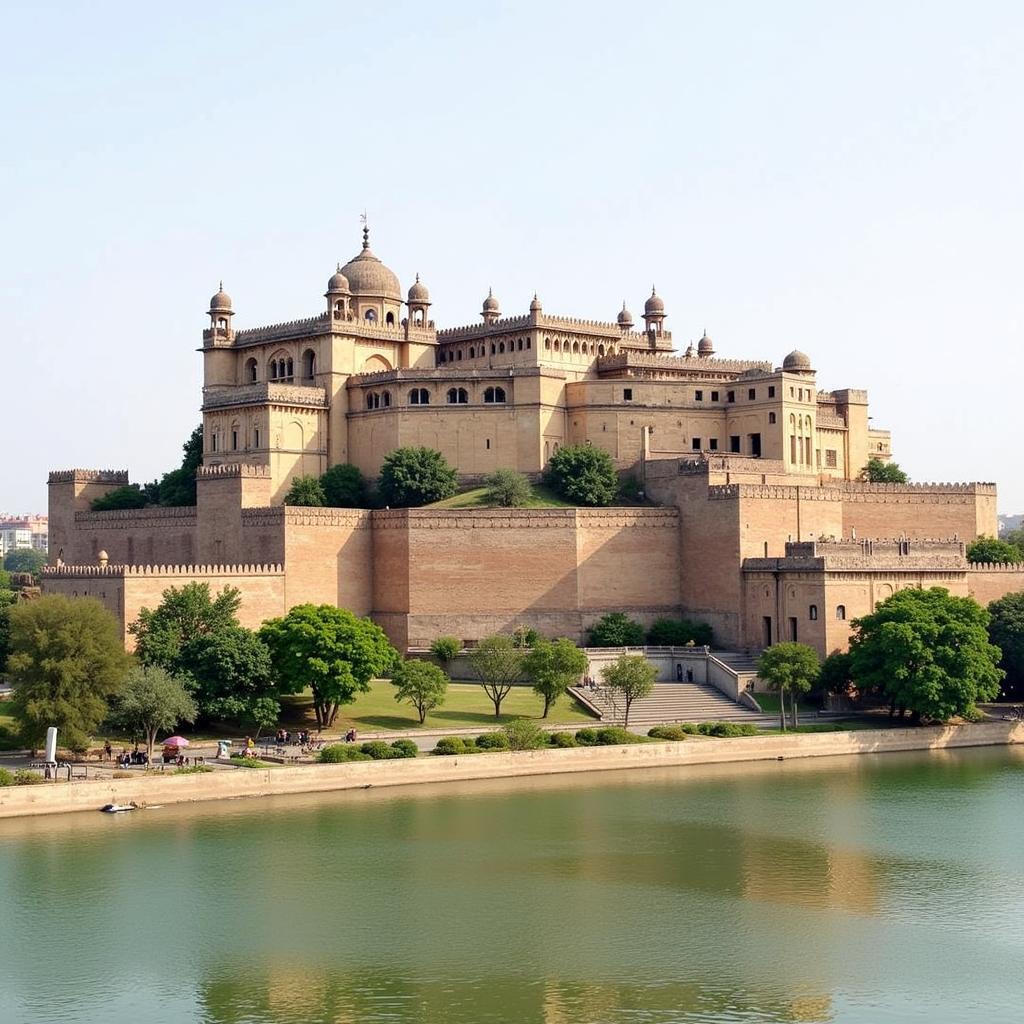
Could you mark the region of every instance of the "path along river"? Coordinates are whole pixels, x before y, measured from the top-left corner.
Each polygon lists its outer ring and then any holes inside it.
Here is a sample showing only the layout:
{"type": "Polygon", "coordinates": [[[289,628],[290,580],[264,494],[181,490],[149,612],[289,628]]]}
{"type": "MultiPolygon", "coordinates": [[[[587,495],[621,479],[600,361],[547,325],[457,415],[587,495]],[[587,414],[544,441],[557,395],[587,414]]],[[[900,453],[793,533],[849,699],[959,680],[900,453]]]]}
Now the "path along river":
{"type": "Polygon", "coordinates": [[[696,1022],[1001,1023],[1024,1018],[1024,747],[569,776],[182,806],[108,816],[95,813],[0,821],[0,1022],[60,1024],[199,1021],[211,1024],[534,1024],[680,1024],[696,1022]]]}

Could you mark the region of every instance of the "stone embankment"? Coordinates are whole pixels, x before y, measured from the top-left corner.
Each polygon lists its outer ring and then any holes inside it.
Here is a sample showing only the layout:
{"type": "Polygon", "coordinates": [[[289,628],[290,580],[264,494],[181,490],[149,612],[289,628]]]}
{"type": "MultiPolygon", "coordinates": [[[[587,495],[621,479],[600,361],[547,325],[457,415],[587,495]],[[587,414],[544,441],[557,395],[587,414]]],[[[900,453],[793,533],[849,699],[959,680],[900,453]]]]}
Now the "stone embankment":
{"type": "Polygon", "coordinates": [[[633,768],[662,768],[709,764],[1017,744],[1024,744],[1024,722],[1002,722],[913,729],[885,729],[838,733],[778,735],[519,752],[502,752],[446,757],[429,756],[413,759],[267,769],[243,769],[177,776],[139,776],[127,779],[0,788],[0,818],[98,809],[107,803],[167,804],[233,798],[306,793],[633,768]]]}

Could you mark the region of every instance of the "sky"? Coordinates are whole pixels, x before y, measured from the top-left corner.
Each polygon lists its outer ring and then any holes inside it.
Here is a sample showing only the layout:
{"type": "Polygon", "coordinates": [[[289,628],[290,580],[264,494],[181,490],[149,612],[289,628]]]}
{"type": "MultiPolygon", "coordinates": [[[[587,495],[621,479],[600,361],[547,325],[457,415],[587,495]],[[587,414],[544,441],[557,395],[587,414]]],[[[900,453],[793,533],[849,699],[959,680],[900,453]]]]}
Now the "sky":
{"type": "Polygon", "coordinates": [[[46,511],[46,473],[57,468],[126,468],[142,482],[180,464],[181,445],[199,418],[203,315],[220,279],[234,298],[236,329],[317,315],[330,272],[360,250],[360,213],[368,211],[373,249],[409,287],[417,271],[429,287],[439,327],[476,322],[490,286],[507,315],[525,312],[535,290],[551,314],[611,320],[625,299],[636,318],[655,283],[679,349],[708,330],[720,356],[780,360],[795,347],[810,353],[820,388],[866,387],[875,426],[892,429],[894,457],[917,481],[997,481],[1000,512],[1024,512],[1024,463],[1019,454],[1024,322],[1024,140],[1019,109],[1024,92],[1024,6],[1011,2],[761,3],[449,2],[96,4],[6,1],[0,25],[0,376],[6,425],[0,476],[0,512],[46,511]]]}

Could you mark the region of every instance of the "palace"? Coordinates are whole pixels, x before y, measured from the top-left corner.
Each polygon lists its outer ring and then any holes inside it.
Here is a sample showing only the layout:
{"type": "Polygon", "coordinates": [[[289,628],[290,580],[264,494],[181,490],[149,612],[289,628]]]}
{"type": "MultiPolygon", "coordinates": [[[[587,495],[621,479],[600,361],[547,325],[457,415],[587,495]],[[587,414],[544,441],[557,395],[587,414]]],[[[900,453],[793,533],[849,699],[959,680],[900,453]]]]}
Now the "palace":
{"type": "Polygon", "coordinates": [[[320,314],[269,326],[235,329],[233,300],[222,288],[212,297],[202,338],[204,458],[195,507],[92,513],[92,500],[129,480],[125,472],[69,470],[50,473],[51,568],[43,576],[46,591],[100,597],[126,626],[168,586],[194,579],[241,589],[243,621],[250,626],[306,601],[335,603],[376,618],[400,648],[422,646],[444,632],[468,641],[520,624],[579,639],[587,625],[611,609],[645,620],[683,614],[711,622],[722,646],[755,650],[781,639],[805,640],[824,654],[846,644],[849,621],[901,586],[939,585],[986,600],[1024,586],[1024,567],[968,566],[964,546],[978,535],[997,533],[993,484],[872,485],[858,480],[869,458],[890,459],[890,433],[869,426],[867,393],[858,389],[821,391],[810,357],[797,350],[775,361],[720,357],[707,334],[678,356],[667,328],[664,300],[652,289],[639,328],[625,303],[612,322],[546,315],[536,294],[524,314],[503,317],[498,299],[489,292],[476,325],[436,329],[429,291],[418,275],[403,300],[399,279],[371,250],[365,228],[362,250],[329,278],[320,314]],[[655,506],[606,509],[354,510],[287,507],[282,500],[294,477],[348,462],[374,477],[389,450],[419,444],[440,450],[467,483],[501,467],[536,476],[561,445],[591,444],[609,452],[620,472],[634,474],[655,506]]]}

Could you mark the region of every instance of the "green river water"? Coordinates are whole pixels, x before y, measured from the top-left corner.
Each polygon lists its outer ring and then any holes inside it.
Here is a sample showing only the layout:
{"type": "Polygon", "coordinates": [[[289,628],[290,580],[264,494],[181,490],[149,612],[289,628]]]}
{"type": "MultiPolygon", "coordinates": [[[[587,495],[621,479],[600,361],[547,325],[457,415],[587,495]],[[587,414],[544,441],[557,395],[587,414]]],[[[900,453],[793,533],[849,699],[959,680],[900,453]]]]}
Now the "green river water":
{"type": "Polygon", "coordinates": [[[1002,749],[608,773],[525,780],[168,807],[118,816],[92,814],[0,821],[0,1022],[4,1023],[207,1022],[211,1024],[435,1024],[689,1024],[693,1022],[1015,1022],[1024,1020],[1024,749],[1002,749]]]}

